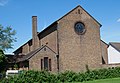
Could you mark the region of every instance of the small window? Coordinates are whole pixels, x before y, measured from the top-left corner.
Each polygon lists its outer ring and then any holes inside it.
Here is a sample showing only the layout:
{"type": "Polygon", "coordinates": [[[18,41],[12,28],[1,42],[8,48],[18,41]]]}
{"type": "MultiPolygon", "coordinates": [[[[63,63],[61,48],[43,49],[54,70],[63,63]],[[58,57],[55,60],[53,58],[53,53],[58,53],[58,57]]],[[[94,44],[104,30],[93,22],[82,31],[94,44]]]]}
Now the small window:
{"type": "Polygon", "coordinates": [[[41,59],[41,70],[43,70],[43,59],[41,59]]]}
{"type": "Polygon", "coordinates": [[[80,14],[80,9],[78,9],[78,14],[80,14]]]}
{"type": "Polygon", "coordinates": [[[76,33],[79,35],[81,35],[85,33],[86,29],[85,30],[85,26],[82,22],[79,22],[75,23],[75,24],[74,28],[76,33]]]}
{"type": "Polygon", "coordinates": [[[49,71],[51,71],[51,59],[49,59],[49,71]]]}
{"type": "Polygon", "coordinates": [[[48,57],[44,57],[44,69],[47,70],[48,70],[48,57]]]}

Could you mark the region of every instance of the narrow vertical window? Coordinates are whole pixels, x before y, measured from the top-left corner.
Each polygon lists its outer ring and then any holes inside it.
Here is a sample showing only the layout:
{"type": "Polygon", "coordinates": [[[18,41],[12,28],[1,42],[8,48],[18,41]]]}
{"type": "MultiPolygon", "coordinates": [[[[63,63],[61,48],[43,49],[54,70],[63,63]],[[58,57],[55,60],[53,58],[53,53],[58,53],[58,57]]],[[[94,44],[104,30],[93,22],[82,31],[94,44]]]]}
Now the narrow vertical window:
{"type": "Polygon", "coordinates": [[[80,14],[80,9],[78,9],[78,14],[80,14]]]}
{"type": "Polygon", "coordinates": [[[53,71],[51,69],[51,59],[49,59],[49,71],[53,71]]]}
{"type": "Polygon", "coordinates": [[[44,69],[47,70],[48,70],[48,57],[44,57],[44,69]]]}
{"type": "Polygon", "coordinates": [[[41,70],[43,70],[43,59],[41,59],[41,70]]]}

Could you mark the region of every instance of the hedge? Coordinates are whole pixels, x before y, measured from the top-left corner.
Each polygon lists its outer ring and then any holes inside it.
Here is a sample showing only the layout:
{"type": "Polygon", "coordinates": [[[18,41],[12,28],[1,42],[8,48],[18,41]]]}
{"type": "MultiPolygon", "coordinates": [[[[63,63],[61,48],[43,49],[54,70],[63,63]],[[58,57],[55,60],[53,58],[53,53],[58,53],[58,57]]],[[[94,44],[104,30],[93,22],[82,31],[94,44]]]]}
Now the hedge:
{"type": "Polygon", "coordinates": [[[1,82],[2,83],[59,83],[63,82],[61,83],[68,82],[80,82],[99,79],[113,78],[120,77],[120,67],[117,67],[115,68],[102,69],[96,70],[91,70],[90,72],[90,70],[83,73],[82,72],[76,73],[72,71],[66,71],[62,73],[54,74],[51,73],[47,71],[32,71],[34,70],[25,71],[17,76],[11,77],[7,78],[9,79],[4,78],[1,82]]]}

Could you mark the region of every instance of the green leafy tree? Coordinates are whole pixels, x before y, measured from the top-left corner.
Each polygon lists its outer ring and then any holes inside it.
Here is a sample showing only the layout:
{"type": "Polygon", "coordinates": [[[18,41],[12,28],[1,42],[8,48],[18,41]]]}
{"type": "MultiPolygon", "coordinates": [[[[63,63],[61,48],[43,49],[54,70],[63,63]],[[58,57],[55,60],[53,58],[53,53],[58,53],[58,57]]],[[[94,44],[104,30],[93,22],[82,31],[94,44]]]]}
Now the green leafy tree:
{"type": "Polygon", "coordinates": [[[2,50],[0,50],[0,72],[1,72],[5,69],[5,65],[7,61],[6,62],[6,58],[2,50]]]}
{"type": "Polygon", "coordinates": [[[11,30],[13,29],[9,26],[5,28],[1,25],[0,26],[0,49],[2,49],[4,51],[8,49],[14,48],[13,47],[13,42],[16,42],[16,38],[14,38],[14,36],[16,33],[16,31],[15,30],[11,30]]]}
{"type": "Polygon", "coordinates": [[[13,48],[13,42],[16,42],[16,38],[14,38],[14,36],[16,33],[16,31],[11,29],[13,28],[9,27],[11,26],[4,28],[1,24],[0,26],[0,72],[4,70],[5,68],[5,66],[7,62],[6,58],[3,52],[3,51],[7,51],[5,50],[13,48]]]}

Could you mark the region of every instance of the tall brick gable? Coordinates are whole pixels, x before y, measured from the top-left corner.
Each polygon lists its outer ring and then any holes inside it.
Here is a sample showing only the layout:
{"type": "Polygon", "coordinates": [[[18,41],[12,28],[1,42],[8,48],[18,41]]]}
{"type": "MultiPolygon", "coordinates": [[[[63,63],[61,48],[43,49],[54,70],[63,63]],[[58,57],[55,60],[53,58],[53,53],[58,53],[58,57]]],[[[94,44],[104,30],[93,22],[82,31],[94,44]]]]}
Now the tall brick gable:
{"type": "Polygon", "coordinates": [[[95,68],[100,68],[101,62],[101,53],[100,36],[100,25],[85,11],[79,6],[73,10],[68,14],[58,21],[58,25],[59,41],[60,65],[60,70],[62,71],[69,70],[78,71],[87,69],[85,67],[87,66],[92,69],[95,68]],[[74,31],[74,26],[76,22],[82,22],[85,26],[86,30],[85,34],[81,35],[76,34],[75,29],[74,31]]]}

